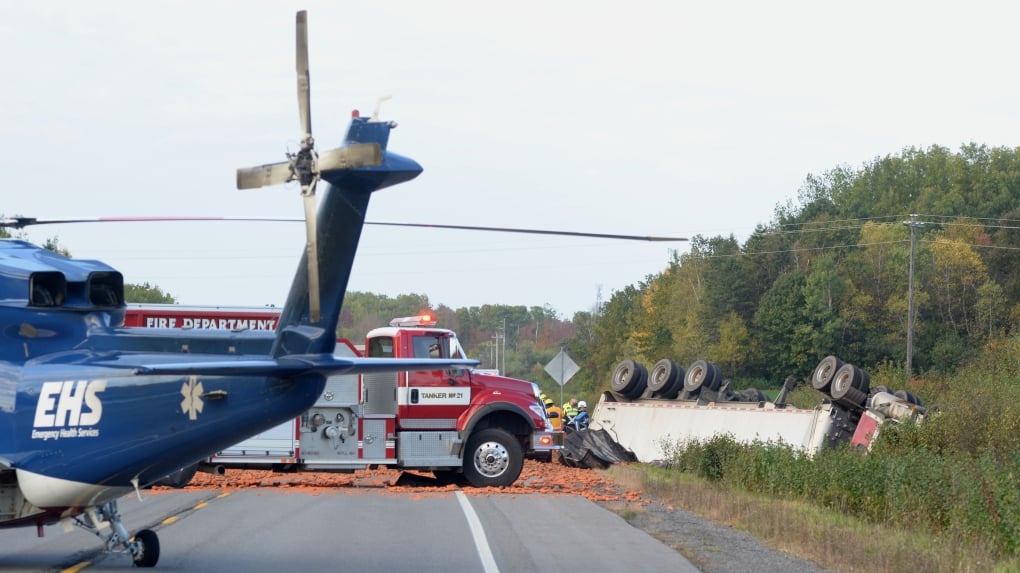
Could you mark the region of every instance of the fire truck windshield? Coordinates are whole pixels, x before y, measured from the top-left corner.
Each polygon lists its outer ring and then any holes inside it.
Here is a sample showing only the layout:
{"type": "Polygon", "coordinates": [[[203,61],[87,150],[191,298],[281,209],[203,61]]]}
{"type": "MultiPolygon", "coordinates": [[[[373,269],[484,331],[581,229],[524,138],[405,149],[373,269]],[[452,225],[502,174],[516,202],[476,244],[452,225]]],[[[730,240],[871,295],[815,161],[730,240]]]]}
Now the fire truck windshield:
{"type": "Polygon", "coordinates": [[[455,335],[451,333],[445,333],[441,334],[432,334],[416,335],[412,337],[412,343],[415,358],[465,358],[464,353],[455,335]]]}

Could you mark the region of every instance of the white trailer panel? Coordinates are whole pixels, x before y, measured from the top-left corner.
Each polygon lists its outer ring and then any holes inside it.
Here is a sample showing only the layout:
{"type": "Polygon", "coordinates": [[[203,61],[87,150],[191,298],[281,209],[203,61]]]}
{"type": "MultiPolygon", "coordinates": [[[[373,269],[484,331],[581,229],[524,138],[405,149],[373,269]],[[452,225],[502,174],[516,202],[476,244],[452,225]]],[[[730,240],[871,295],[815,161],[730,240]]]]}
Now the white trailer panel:
{"type": "Polygon", "coordinates": [[[792,408],[777,408],[771,403],[718,403],[698,404],[694,402],[648,399],[637,402],[621,402],[607,401],[604,396],[598,403],[593,413],[590,428],[607,430],[619,444],[634,452],[640,462],[652,462],[667,458],[663,446],[667,443],[682,443],[692,440],[705,441],[717,435],[730,434],[736,441],[748,443],[756,440],[763,441],[782,442],[802,449],[810,454],[818,450],[832,430],[831,404],[824,404],[812,410],[792,408]]]}

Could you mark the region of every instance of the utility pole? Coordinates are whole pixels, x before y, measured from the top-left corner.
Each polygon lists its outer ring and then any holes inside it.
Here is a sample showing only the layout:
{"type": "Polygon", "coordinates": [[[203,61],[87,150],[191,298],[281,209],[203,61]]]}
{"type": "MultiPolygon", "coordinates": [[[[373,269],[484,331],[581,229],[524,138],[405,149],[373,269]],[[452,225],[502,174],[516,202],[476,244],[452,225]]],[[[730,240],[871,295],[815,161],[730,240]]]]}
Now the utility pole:
{"type": "Polygon", "coordinates": [[[916,240],[916,229],[923,226],[925,223],[917,221],[918,214],[910,214],[911,220],[902,222],[910,228],[910,245],[909,268],[908,291],[908,313],[907,326],[906,369],[907,379],[909,380],[912,374],[913,335],[914,325],[914,267],[916,240]]]}
{"type": "Polygon", "coordinates": [[[493,346],[495,353],[495,358],[493,362],[494,367],[499,371],[501,375],[506,375],[506,320],[504,317],[503,321],[502,332],[496,332],[490,337],[493,342],[493,346]]]}
{"type": "MultiPolygon", "coordinates": [[[[500,370],[500,350],[499,340],[500,338],[498,334],[494,334],[494,335],[490,337],[492,339],[492,343],[490,357],[492,357],[492,353],[496,354],[492,360],[492,364],[495,369],[500,370]]],[[[501,369],[499,374],[504,374],[501,369]]]]}

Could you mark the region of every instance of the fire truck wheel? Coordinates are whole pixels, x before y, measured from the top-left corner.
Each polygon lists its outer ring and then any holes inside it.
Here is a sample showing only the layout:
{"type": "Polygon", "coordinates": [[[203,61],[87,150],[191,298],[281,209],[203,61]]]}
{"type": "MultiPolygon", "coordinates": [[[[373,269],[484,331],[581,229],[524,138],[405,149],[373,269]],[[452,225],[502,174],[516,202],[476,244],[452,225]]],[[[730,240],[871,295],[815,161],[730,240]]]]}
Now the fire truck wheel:
{"type": "Polygon", "coordinates": [[[648,373],[645,366],[633,360],[628,359],[620,362],[614,371],[611,381],[611,389],[629,399],[634,399],[642,395],[646,389],[648,373]]]}
{"type": "Polygon", "coordinates": [[[519,476],[523,467],[523,453],[521,445],[513,435],[499,428],[488,428],[477,432],[469,438],[464,465],[464,478],[474,487],[505,487],[513,483],[519,476]]]}
{"type": "Polygon", "coordinates": [[[844,362],[835,356],[831,355],[822,359],[816,367],[812,374],[811,383],[814,389],[826,394],[828,394],[833,378],[837,371],[843,367],[844,362]]]}

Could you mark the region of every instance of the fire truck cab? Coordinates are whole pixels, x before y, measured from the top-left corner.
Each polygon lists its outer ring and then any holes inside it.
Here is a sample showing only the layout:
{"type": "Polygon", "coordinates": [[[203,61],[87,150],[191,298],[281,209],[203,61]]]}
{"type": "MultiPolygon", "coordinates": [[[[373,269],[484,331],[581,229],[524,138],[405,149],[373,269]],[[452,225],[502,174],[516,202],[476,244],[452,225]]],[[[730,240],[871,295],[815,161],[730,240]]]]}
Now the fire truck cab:
{"type": "MultiPolygon", "coordinates": [[[[442,480],[463,481],[478,487],[511,485],[519,476],[526,456],[544,455],[563,446],[563,433],[552,430],[536,384],[464,368],[439,371],[330,376],[317,403],[300,417],[226,449],[206,460],[199,469],[218,473],[232,468],[269,469],[280,471],[352,471],[378,465],[430,471],[442,480]]],[[[436,327],[436,320],[428,314],[391,320],[390,325],[370,331],[360,349],[345,339],[338,339],[335,354],[342,356],[366,356],[372,358],[417,358],[466,357],[454,331],[436,327]]],[[[129,305],[125,325],[168,327],[226,327],[247,320],[250,328],[259,329],[277,311],[273,308],[253,309],[206,308],[170,323],[175,305],[129,305]]]]}

